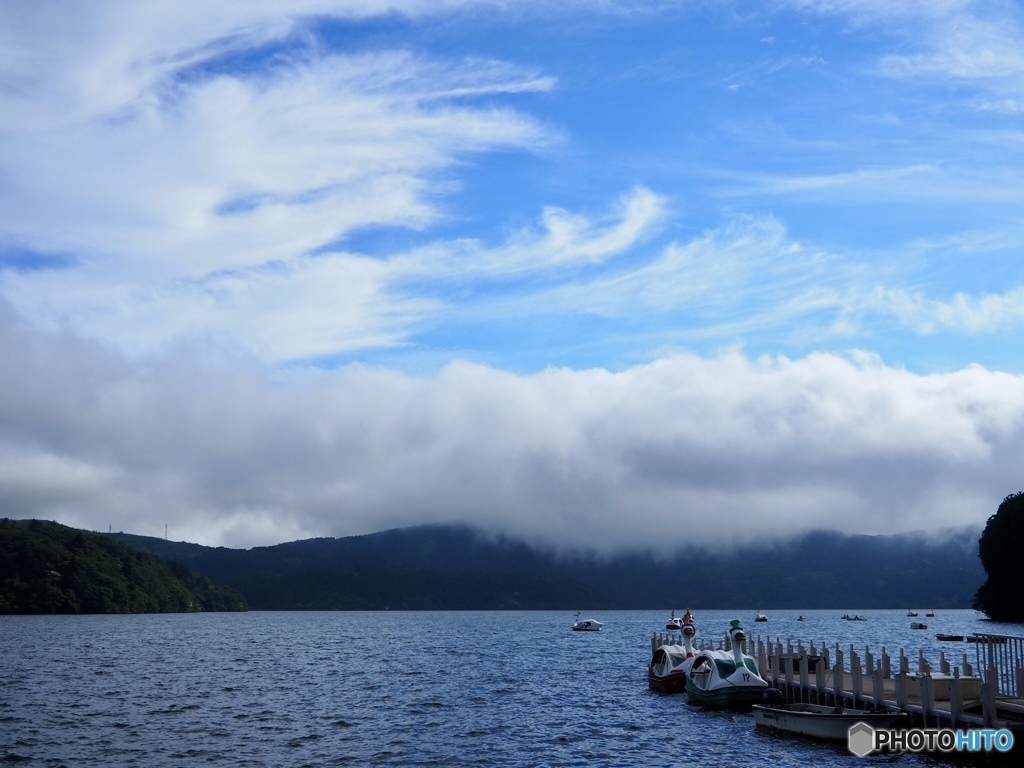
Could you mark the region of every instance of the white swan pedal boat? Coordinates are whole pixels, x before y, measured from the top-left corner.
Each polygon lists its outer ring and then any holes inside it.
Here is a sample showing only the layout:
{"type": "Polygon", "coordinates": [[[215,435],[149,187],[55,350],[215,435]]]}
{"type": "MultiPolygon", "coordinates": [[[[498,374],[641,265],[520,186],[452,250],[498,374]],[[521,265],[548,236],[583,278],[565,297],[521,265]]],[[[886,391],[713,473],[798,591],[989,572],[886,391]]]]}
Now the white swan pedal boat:
{"type": "Polygon", "coordinates": [[[650,689],[666,693],[681,693],[686,691],[687,675],[696,656],[692,640],[696,633],[696,628],[690,610],[687,609],[685,616],[678,620],[682,638],[682,644],[670,642],[662,644],[653,649],[652,656],[648,666],[648,681],[650,689]]]}
{"type": "Polygon", "coordinates": [[[581,612],[576,612],[575,619],[572,627],[573,631],[600,631],[603,625],[601,622],[591,619],[580,619],[581,612]]]}
{"type": "Polygon", "coordinates": [[[763,700],[763,692],[769,685],[761,676],[754,658],[743,652],[746,636],[739,620],[732,620],[728,635],[732,650],[701,650],[695,657],[688,673],[686,687],[688,698],[692,702],[715,708],[746,709],[763,700]]]}

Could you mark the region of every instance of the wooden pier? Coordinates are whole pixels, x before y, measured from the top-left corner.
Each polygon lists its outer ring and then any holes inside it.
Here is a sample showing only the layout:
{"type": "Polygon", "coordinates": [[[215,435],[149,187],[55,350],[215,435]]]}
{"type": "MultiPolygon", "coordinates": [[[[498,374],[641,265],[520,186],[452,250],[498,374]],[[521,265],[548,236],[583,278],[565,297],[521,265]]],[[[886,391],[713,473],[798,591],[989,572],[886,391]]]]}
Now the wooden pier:
{"type": "MultiPolygon", "coordinates": [[[[971,651],[949,658],[942,651],[935,665],[920,652],[912,660],[901,648],[893,658],[884,646],[877,654],[866,647],[861,654],[851,645],[847,654],[839,645],[818,647],[812,642],[760,638],[747,643],[746,652],[755,658],[764,680],[781,691],[788,700],[862,709],[898,711],[908,714],[915,728],[1008,728],[1024,737],[1024,638],[998,635],[978,635],[971,651]]],[[[679,642],[670,635],[654,634],[652,648],[665,642],[679,642]]],[[[728,648],[728,642],[707,643],[702,639],[695,648],[728,648]]]]}

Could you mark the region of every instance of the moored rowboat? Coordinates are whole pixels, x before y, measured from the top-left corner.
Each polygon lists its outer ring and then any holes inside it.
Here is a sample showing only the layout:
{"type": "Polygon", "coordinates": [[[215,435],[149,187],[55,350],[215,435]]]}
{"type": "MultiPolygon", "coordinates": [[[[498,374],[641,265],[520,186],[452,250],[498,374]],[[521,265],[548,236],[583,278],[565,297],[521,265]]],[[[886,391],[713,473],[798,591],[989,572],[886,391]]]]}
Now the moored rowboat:
{"type": "Polygon", "coordinates": [[[756,725],[775,730],[824,739],[845,740],[851,727],[861,721],[877,729],[885,729],[905,727],[909,721],[907,715],[902,713],[877,712],[801,703],[776,705],[758,704],[751,707],[756,725]]]}

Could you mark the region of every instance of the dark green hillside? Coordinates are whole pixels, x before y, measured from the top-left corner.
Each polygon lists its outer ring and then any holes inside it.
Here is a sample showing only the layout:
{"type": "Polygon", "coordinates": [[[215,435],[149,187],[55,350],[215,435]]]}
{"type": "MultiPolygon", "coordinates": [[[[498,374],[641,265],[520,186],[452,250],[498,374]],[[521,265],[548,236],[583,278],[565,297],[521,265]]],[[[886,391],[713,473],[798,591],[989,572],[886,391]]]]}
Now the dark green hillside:
{"type": "Polygon", "coordinates": [[[608,600],[595,588],[576,579],[572,574],[520,543],[490,540],[465,527],[424,526],[342,539],[319,538],[245,550],[205,547],[119,533],[110,536],[140,549],[183,564],[243,593],[252,609],[267,610],[496,609],[560,609],[568,606],[605,604],[608,600]]]}
{"type": "Polygon", "coordinates": [[[645,607],[676,605],[681,601],[710,608],[748,608],[761,607],[805,609],[903,608],[917,606],[928,608],[967,608],[983,574],[977,554],[978,531],[964,530],[936,542],[913,536],[853,536],[832,532],[812,532],[782,544],[746,547],[729,552],[715,554],[694,550],[666,562],[642,556],[606,563],[581,564],[580,578],[597,586],[616,603],[633,602],[648,596],[645,607]]]}
{"type": "Polygon", "coordinates": [[[245,610],[246,606],[240,594],[230,589],[214,586],[208,577],[195,573],[178,563],[169,563],[152,554],[142,552],[107,537],[41,521],[17,522],[4,519],[0,521],[0,614],[65,614],[150,613],[245,610]]]}
{"type": "Polygon", "coordinates": [[[561,556],[512,540],[490,537],[466,527],[422,526],[342,539],[320,538],[246,550],[212,548],[116,533],[114,538],[175,561],[241,591],[253,609],[291,610],[306,609],[633,609],[696,606],[707,608],[834,608],[845,610],[872,608],[967,608],[984,576],[978,556],[978,530],[966,529],[934,541],[914,536],[851,536],[830,532],[811,533],[779,545],[751,546],[722,554],[690,549],[666,560],[644,555],[597,558],[561,556]]]}

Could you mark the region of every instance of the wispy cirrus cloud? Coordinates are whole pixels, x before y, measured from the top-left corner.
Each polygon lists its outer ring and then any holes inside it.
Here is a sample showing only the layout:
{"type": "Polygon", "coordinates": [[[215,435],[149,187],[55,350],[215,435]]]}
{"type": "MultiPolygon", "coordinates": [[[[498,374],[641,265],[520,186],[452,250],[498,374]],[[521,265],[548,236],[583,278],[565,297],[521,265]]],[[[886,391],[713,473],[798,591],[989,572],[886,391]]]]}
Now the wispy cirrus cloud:
{"type": "Polygon", "coordinates": [[[877,288],[861,298],[860,308],[881,314],[893,314],[904,326],[922,334],[931,334],[944,331],[971,334],[990,333],[1018,329],[1024,326],[1024,286],[1015,286],[1002,293],[974,295],[959,292],[947,299],[932,297],[922,292],[899,288],[877,288]]]}
{"type": "Polygon", "coordinates": [[[233,339],[272,364],[404,344],[420,324],[429,324],[441,312],[459,312],[449,301],[452,284],[460,285],[461,301],[471,301],[471,292],[496,280],[525,274],[544,282],[578,279],[570,270],[574,265],[599,264],[629,249],[657,228],[664,214],[664,199],[641,187],[623,196],[607,215],[596,219],[558,209],[545,209],[538,229],[514,233],[508,242],[489,247],[477,241],[440,242],[409,252],[376,258],[340,249],[262,259],[252,267],[221,268],[195,278],[179,273],[164,281],[132,282],[89,267],[64,270],[9,272],[0,277],[0,286],[20,298],[29,314],[59,297],[59,316],[44,319],[55,325],[61,316],[71,319],[79,332],[140,352],[183,336],[210,335],[233,339]]]}
{"type": "Polygon", "coordinates": [[[889,77],[952,78],[990,85],[1004,84],[1019,92],[1021,74],[1024,68],[1024,14],[1016,4],[1004,2],[981,2],[975,0],[912,0],[905,2],[887,2],[883,0],[780,0],[780,5],[806,12],[844,17],[855,27],[873,27],[893,37],[903,39],[905,52],[884,54],[877,60],[878,72],[889,77]]]}
{"type": "Polygon", "coordinates": [[[941,188],[936,188],[935,180],[943,174],[940,168],[930,165],[916,165],[899,167],[861,169],[825,174],[802,175],[731,174],[721,174],[726,178],[731,175],[740,181],[734,186],[720,188],[717,193],[726,196],[755,195],[768,194],[772,195],[814,193],[822,191],[833,191],[892,196],[898,195],[902,189],[905,194],[919,195],[923,189],[929,190],[934,194],[942,194],[941,188]]]}
{"type": "Polygon", "coordinates": [[[465,71],[465,66],[419,60],[400,51],[351,57],[335,56],[295,62],[258,77],[215,76],[179,85],[172,97],[150,104],[129,119],[85,121],[74,126],[51,126],[49,131],[9,132],[3,160],[10,173],[2,191],[8,213],[0,219],[8,239],[31,242],[47,231],[43,249],[70,249],[123,257],[122,267],[145,261],[147,274],[165,263],[171,271],[191,274],[262,263],[303,253],[360,226],[390,224],[418,227],[439,216],[430,201],[430,176],[467,154],[496,148],[538,146],[551,138],[537,122],[506,109],[481,109],[445,102],[447,90],[461,92],[469,80],[475,89],[501,93],[512,87],[548,89],[552,81],[524,71],[511,83],[509,70],[465,71]]]}
{"type": "MultiPolygon", "coordinates": [[[[357,254],[325,255],[322,249],[364,226],[398,226],[417,230],[444,217],[436,202],[451,185],[440,174],[473,154],[507,148],[538,149],[558,140],[555,132],[513,109],[479,99],[551,90],[555,80],[530,69],[480,57],[446,60],[395,49],[348,54],[326,53],[295,37],[302,27],[301,14],[336,12],[332,4],[306,3],[285,17],[274,4],[227,11],[181,7],[160,17],[103,7],[79,30],[58,15],[7,8],[8,30],[49,31],[48,45],[35,52],[15,47],[2,64],[6,88],[0,98],[16,118],[1,124],[0,241],[19,252],[19,263],[29,265],[35,252],[41,269],[3,270],[0,287],[24,316],[43,327],[70,326],[140,351],[183,334],[230,335],[274,361],[397,343],[407,323],[430,308],[430,302],[386,293],[393,268],[357,254]],[[286,43],[279,54],[265,53],[260,67],[226,63],[235,52],[286,43]],[[58,270],[49,254],[73,254],[58,270]]],[[[350,5],[338,14],[356,18],[394,9],[415,14],[429,10],[421,3],[350,5]]],[[[578,243],[569,218],[552,211],[548,236],[578,243]]]]}
{"type": "Polygon", "coordinates": [[[1024,30],[1021,26],[1022,16],[1004,13],[1012,6],[1001,4],[1003,13],[997,18],[982,18],[964,13],[951,13],[930,26],[919,51],[911,54],[889,54],[880,61],[880,72],[895,77],[915,76],[951,78],[966,80],[982,80],[1005,81],[1008,77],[1017,79],[1024,71],[1024,30]]]}
{"type": "Polygon", "coordinates": [[[892,323],[894,330],[908,330],[921,335],[1017,332],[1024,326],[1024,287],[1011,283],[1003,292],[958,292],[946,299],[936,285],[931,293],[920,285],[927,277],[921,271],[937,253],[970,254],[1002,249],[1006,244],[1002,237],[986,231],[942,241],[916,243],[905,253],[895,251],[884,256],[889,266],[879,264],[879,255],[833,253],[807,246],[794,239],[776,217],[736,217],[688,242],[673,242],[647,259],[611,267],[586,279],[576,278],[515,300],[523,305],[508,314],[590,314],[611,318],[663,315],[671,318],[676,340],[704,338],[740,338],[770,332],[801,338],[812,337],[857,338],[862,324],[892,323]]]}

